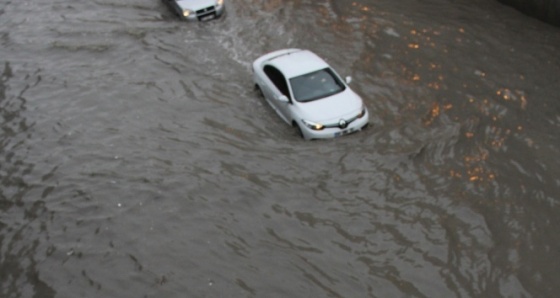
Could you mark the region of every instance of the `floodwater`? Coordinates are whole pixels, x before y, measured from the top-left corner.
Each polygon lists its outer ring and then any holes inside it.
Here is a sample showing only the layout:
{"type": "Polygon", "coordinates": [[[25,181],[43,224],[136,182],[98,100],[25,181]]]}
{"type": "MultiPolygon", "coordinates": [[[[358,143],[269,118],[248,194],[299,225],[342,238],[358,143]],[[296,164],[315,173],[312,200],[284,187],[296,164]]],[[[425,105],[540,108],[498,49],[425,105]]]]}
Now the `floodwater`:
{"type": "Polygon", "coordinates": [[[90,0],[2,0],[0,10],[0,297],[553,297],[560,289],[560,30],[491,0],[245,0],[227,1],[227,16],[207,23],[181,23],[161,0],[90,0]],[[303,142],[253,90],[250,63],[262,54],[287,47],[308,48],[326,59],[343,76],[353,76],[352,88],[363,97],[372,117],[367,130],[335,140],[303,142]]]}

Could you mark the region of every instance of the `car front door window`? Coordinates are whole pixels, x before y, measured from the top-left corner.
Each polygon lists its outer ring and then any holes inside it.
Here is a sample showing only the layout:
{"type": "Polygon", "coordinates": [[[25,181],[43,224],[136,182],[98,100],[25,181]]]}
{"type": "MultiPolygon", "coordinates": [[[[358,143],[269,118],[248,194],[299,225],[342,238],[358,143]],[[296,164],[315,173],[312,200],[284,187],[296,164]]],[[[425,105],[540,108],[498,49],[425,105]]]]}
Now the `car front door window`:
{"type": "Polygon", "coordinates": [[[284,76],[279,70],[274,67],[270,65],[266,65],[264,68],[264,71],[267,76],[273,83],[280,92],[289,99],[291,99],[287,82],[284,76]]]}

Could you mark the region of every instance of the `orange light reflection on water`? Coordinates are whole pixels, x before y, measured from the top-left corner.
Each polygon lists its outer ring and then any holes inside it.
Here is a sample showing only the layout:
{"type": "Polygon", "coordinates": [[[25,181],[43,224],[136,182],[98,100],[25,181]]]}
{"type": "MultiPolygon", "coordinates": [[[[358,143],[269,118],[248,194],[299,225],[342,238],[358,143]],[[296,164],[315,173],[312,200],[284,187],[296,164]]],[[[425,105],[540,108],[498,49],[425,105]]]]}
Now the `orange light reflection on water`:
{"type": "Polygon", "coordinates": [[[364,4],[359,3],[355,2],[352,2],[352,6],[355,7],[356,7],[360,10],[364,12],[368,12],[373,9],[370,8],[370,7],[364,4]]]}
{"type": "Polygon", "coordinates": [[[420,47],[420,45],[415,43],[409,43],[408,46],[408,48],[415,49],[419,49],[420,47]]]}
{"type": "MultiPolygon", "coordinates": [[[[491,181],[495,179],[495,175],[492,171],[487,169],[484,165],[489,158],[490,154],[487,150],[480,148],[478,154],[468,156],[464,156],[463,161],[465,169],[466,169],[465,174],[470,182],[476,182],[491,181]]],[[[451,176],[457,177],[455,174],[451,176]]]]}
{"type": "Polygon", "coordinates": [[[506,101],[515,101],[519,102],[521,110],[522,109],[526,109],[527,105],[528,102],[524,92],[521,90],[511,90],[507,88],[502,88],[496,91],[496,95],[500,98],[506,101]]]}
{"type": "MultiPolygon", "coordinates": [[[[409,29],[409,34],[402,37],[403,42],[400,46],[408,56],[405,64],[401,68],[406,81],[419,87],[428,88],[437,92],[463,86],[465,95],[464,102],[457,98],[452,104],[442,103],[441,96],[432,103],[427,114],[421,120],[425,126],[438,125],[437,119],[442,117],[446,110],[453,110],[453,104],[458,104],[452,116],[448,118],[461,124],[462,137],[472,145],[467,147],[472,149],[461,154],[459,161],[462,165],[455,169],[447,169],[451,177],[473,183],[479,186],[483,187],[496,179],[496,175],[489,163],[492,153],[508,150],[508,140],[522,132],[524,128],[520,125],[502,122],[507,114],[519,110],[525,110],[529,103],[529,99],[523,90],[513,88],[499,87],[489,92],[488,87],[493,83],[486,80],[494,79],[493,74],[488,74],[485,69],[474,69],[474,78],[470,76],[457,86],[447,86],[446,77],[454,73],[462,74],[464,70],[455,65],[442,65],[437,60],[431,61],[426,59],[448,53],[447,44],[437,36],[451,34],[446,40],[459,45],[471,42],[463,27],[456,28],[439,27],[437,28],[419,28],[409,29]],[[477,117],[473,119],[463,119],[465,114],[460,111],[464,108],[475,109],[477,117]],[[469,93],[484,94],[479,96],[469,95],[469,93]]],[[[524,138],[529,146],[534,146],[533,140],[524,138]]],[[[524,75],[519,75],[519,80],[525,80],[524,75]]],[[[421,104],[414,107],[419,108],[426,106],[421,104]]],[[[443,98],[450,95],[445,93],[443,98]]]]}

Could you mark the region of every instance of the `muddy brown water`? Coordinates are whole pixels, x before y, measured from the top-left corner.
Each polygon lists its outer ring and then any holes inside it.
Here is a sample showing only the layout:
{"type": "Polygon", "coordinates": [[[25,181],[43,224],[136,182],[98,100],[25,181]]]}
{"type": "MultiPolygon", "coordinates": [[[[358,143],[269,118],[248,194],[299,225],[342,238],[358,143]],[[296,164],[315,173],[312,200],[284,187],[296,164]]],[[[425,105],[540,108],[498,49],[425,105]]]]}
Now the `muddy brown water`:
{"type": "Polygon", "coordinates": [[[410,0],[228,1],[226,18],[200,24],[180,22],[160,0],[28,1],[1,1],[0,7],[0,297],[555,297],[560,290],[560,131],[560,30],[530,18],[494,0],[410,0]],[[368,130],[335,140],[306,142],[299,140],[252,89],[250,63],[261,54],[285,47],[308,48],[326,59],[342,76],[353,76],[352,88],[362,96],[372,116],[368,130]]]}

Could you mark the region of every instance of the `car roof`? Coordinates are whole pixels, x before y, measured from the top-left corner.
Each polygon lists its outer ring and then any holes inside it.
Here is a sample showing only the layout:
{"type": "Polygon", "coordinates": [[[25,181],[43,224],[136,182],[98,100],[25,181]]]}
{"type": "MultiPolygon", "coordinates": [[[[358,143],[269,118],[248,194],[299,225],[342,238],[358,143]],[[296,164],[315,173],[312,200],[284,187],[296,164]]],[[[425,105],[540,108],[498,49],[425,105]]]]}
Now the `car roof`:
{"type": "Polygon", "coordinates": [[[284,75],[288,79],[302,75],[329,67],[329,65],[322,59],[318,56],[312,52],[308,50],[300,50],[302,51],[292,52],[273,58],[267,63],[279,69],[284,75]]]}

